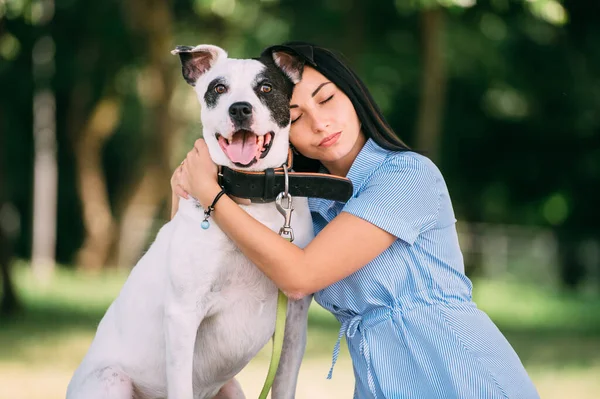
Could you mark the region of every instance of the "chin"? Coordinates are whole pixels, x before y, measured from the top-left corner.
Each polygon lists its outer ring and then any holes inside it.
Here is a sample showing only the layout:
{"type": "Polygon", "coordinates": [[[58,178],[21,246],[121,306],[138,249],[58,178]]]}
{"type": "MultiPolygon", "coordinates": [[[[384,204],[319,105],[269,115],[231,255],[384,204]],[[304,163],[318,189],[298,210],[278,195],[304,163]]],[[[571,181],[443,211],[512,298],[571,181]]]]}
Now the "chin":
{"type": "Polygon", "coordinates": [[[352,147],[353,146],[343,145],[343,143],[339,143],[329,148],[321,149],[321,153],[319,159],[322,161],[330,162],[334,162],[340,160],[344,158],[351,153],[352,147]]]}

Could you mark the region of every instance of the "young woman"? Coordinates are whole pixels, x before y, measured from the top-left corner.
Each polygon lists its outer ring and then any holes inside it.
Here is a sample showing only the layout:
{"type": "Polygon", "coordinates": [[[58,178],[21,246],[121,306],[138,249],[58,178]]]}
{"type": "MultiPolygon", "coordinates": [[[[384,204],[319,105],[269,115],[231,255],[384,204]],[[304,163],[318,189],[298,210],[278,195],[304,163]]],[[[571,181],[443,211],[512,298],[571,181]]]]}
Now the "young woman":
{"type": "MultiPolygon", "coordinates": [[[[465,274],[450,196],[440,171],[429,159],[412,151],[394,134],[363,83],[338,56],[329,50],[308,44],[295,42],[276,47],[286,49],[304,63],[302,79],[295,87],[291,103],[291,142],[297,153],[294,165],[350,178],[354,187],[353,196],[345,203],[316,199],[309,199],[316,236],[306,248],[300,249],[253,219],[226,195],[218,201],[212,216],[221,228],[257,266],[290,298],[295,299],[314,293],[316,302],[335,315],[341,324],[340,335],[334,350],[334,365],[339,349],[339,339],[346,335],[355,373],[355,398],[461,398],[539,398],[538,394],[516,353],[492,321],[472,301],[472,284],[465,274]]],[[[172,179],[174,193],[181,196],[194,195],[206,208],[221,190],[217,183],[217,169],[211,160],[204,140],[198,140],[172,179]]]]}

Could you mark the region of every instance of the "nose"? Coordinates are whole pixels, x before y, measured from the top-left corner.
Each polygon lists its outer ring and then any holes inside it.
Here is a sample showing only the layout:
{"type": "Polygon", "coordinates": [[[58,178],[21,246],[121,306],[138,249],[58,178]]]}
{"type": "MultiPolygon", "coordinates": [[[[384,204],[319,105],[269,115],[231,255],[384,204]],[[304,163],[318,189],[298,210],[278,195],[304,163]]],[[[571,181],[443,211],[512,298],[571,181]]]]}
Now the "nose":
{"type": "Polygon", "coordinates": [[[252,116],[252,105],[247,102],[237,102],[232,104],[229,108],[229,114],[233,120],[240,121],[240,122],[246,120],[252,116]]]}
{"type": "Polygon", "coordinates": [[[314,133],[320,133],[327,130],[329,123],[326,119],[321,116],[317,115],[313,112],[310,118],[311,118],[311,127],[314,133]]]}

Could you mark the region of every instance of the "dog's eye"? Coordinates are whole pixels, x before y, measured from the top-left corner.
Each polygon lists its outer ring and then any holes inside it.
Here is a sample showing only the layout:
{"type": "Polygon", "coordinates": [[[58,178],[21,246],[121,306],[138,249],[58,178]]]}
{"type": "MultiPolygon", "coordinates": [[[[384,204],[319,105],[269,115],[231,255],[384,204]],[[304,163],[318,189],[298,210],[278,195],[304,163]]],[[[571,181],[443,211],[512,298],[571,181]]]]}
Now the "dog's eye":
{"type": "Polygon", "coordinates": [[[224,94],[227,90],[227,89],[224,84],[219,84],[215,86],[215,92],[219,94],[224,94]]]}
{"type": "Polygon", "coordinates": [[[262,93],[268,93],[272,91],[272,86],[268,84],[263,84],[260,89],[262,93]]]}

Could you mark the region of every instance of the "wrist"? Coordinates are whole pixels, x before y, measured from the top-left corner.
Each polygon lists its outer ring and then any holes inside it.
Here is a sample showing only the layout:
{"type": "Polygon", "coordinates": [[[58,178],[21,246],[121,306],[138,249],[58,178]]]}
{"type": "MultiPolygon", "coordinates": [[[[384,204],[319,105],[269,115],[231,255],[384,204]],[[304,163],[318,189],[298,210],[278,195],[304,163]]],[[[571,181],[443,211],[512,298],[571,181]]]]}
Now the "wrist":
{"type": "Polygon", "coordinates": [[[203,192],[202,198],[198,198],[199,201],[203,208],[206,209],[212,204],[217,195],[221,192],[222,188],[217,184],[214,184],[216,185],[206,188],[203,192]]]}
{"type": "Polygon", "coordinates": [[[204,220],[202,221],[201,226],[204,229],[208,229],[210,225],[210,223],[208,220],[214,210],[217,203],[224,195],[225,197],[225,192],[222,188],[217,194],[210,205],[206,206],[204,212],[204,220]]]}

